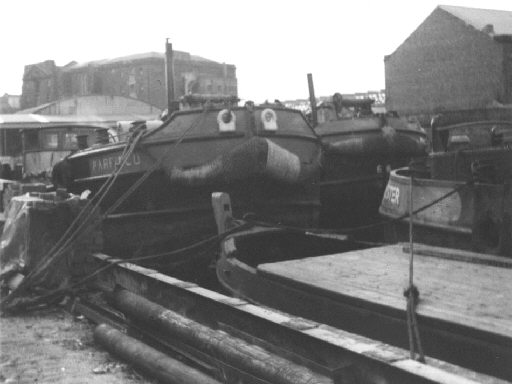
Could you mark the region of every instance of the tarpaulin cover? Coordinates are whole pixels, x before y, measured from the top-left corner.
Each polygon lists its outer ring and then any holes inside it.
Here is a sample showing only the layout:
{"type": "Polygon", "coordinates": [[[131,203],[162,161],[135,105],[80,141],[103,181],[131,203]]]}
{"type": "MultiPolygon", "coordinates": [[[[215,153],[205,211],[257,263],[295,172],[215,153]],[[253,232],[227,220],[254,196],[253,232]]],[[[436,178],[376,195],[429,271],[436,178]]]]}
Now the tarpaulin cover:
{"type": "Polygon", "coordinates": [[[56,231],[55,227],[60,227],[67,224],[61,224],[63,214],[58,214],[58,207],[64,205],[68,220],[72,220],[73,215],[69,215],[69,207],[73,210],[80,207],[80,197],[71,195],[68,199],[57,198],[55,194],[46,193],[32,194],[29,193],[12,198],[5,212],[5,222],[3,232],[0,239],[0,281],[18,272],[23,273],[30,269],[51,247],[55,242],[55,238],[62,233],[61,227],[56,231]]]}

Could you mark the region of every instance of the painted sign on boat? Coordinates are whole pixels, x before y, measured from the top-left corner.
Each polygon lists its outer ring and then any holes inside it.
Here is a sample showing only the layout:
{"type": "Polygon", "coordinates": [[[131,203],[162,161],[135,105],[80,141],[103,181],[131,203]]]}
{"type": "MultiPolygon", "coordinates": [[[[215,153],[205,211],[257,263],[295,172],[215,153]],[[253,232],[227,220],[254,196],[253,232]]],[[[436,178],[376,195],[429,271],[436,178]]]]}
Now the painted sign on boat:
{"type": "Polygon", "coordinates": [[[383,198],[385,201],[389,201],[392,205],[394,205],[398,206],[400,201],[400,189],[399,187],[394,185],[388,184],[386,187],[383,198]]]}
{"type": "MultiPolygon", "coordinates": [[[[119,167],[122,161],[122,155],[112,154],[114,155],[103,156],[96,158],[91,159],[90,162],[91,176],[95,176],[112,173],[117,167],[119,167]]],[[[139,153],[132,153],[127,159],[124,165],[123,169],[130,171],[137,171],[142,169],[142,159],[139,153]]]]}

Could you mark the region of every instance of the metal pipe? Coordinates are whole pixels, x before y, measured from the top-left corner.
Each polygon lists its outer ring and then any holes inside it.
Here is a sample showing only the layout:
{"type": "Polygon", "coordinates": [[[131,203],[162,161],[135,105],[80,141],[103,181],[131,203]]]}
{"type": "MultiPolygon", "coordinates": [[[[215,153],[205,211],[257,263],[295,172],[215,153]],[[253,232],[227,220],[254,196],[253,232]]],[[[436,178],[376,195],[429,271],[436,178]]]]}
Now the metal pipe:
{"type": "Polygon", "coordinates": [[[220,384],[218,381],[195,369],[188,366],[137,340],[106,324],[101,324],[94,330],[94,339],[106,349],[110,352],[122,358],[150,375],[155,377],[165,383],[178,384],[220,384]]]}
{"type": "Polygon", "coordinates": [[[315,96],[313,80],[312,75],[310,72],[308,75],[307,73],[309,92],[309,96],[312,115],[312,124],[314,128],[318,125],[317,110],[316,98],[315,96]]]}
{"type": "Polygon", "coordinates": [[[234,337],[225,332],[212,329],[187,318],[126,290],[120,289],[113,292],[113,299],[114,305],[128,316],[143,324],[163,334],[177,339],[199,350],[204,351],[227,364],[247,372],[257,377],[273,383],[290,384],[297,384],[334,383],[331,379],[265,350],[261,347],[250,344],[242,339],[234,337]]]}

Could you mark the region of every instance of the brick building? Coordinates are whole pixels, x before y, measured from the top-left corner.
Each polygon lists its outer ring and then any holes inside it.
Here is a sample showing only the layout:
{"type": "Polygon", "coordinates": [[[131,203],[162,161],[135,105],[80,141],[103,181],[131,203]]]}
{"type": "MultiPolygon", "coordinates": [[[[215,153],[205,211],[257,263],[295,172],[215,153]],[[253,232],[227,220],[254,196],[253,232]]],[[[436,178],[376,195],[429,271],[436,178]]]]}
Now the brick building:
{"type": "MultiPolygon", "coordinates": [[[[165,73],[165,57],[163,53],[150,52],[111,59],[93,61],[82,63],[72,62],[64,66],[60,67],[52,60],[25,66],[21,99],[21,107],[25,109],[53,101],[78,96],[98,95],[115,96],[122,96],[140,100],[164,110],[167,104],[165,73]]],[[[177,98],[188,93],[224,95],[237,95],[236,67],[232,65],[219,63],[183,52],[174,51],[175,94],[177,98]]]]}
{"type": "Polygon", "coordinates": [[[512,104],[512,12],[439,5],[423,22],[392,54],[385,57],[386,104],[387,110],[395,110],[402,114],[426,114],[439,112],[483,109],[512,104]]]}

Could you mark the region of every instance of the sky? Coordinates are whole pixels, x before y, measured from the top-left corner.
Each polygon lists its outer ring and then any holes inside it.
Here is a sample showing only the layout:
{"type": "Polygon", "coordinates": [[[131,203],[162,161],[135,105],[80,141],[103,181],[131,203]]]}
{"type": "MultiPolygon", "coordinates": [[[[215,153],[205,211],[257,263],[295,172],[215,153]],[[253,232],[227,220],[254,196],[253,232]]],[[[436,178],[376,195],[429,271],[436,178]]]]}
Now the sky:
{"type": "Polygon", "coordinates": [[[0,30],[2,55],[0,61],[0,94],[20,94],[24,65],[51,59],[58,65],[64,65],[71,61],[88,61],[154,51],[164,52],[167,37],[176,49],[217,61],[236,65],[237,71],[239,98],[252,101],[301,99],[308,97],[307,74],[312,72],[316,96],[328,96],[336,92],[350,93],[384,89],[384,56],[392,53],[428,16],[440,4],[512,11],[512,0],[452,0],[440,3],[435,0],[331,0],[297,1],[263,0],[254,1],[232,0],[166,0],[123,1],[101,0],[0,0],[0,30]]]}

